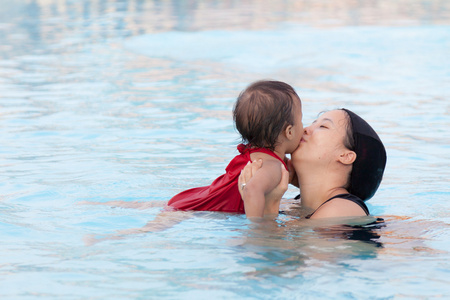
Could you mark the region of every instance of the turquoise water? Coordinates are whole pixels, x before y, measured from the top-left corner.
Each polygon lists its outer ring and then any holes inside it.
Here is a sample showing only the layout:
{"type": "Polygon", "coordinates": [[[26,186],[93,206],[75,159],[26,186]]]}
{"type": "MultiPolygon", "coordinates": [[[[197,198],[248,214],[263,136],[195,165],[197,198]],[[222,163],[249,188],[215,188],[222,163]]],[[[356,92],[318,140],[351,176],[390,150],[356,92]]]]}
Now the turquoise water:
{"type": "MultiPolygon", "coordinates": [[[[450,60],[450,4],[446,1],[377,1],[364,3],[349,1],[285,1],[278,3],[267,1],[12,1],[0,0],[0,167],[0,298],[5,299],[322,299],[443,299],[450,297],[449,231],[450,169],[450,60]],[[281,215],[275,223],[251,224],[243,216],[217,213],[186,213],[164,231],[133,235],[86,245],[87,236],[103,237],[121,230],[141,227],[161,213],[161,204],[183,189],[209,184],[235,155],[238,137],[233,127],[231,111],[236,96],[249,83],[262,77],[286,81],[295,87],[303,100],[304,124],[309,124],[321,110],[346,107],[360,114],[371,123],[385,143],[389,157],[385,177],[377,195],[367,203],[373,215],[385,218],[385,224],[354,231],[369,234],[368,238],[350,238],[318,224],[304,222],[289,215],[281,215]],[[152,203],[155,207],[139,209],[135,202],[152,203]],[[106,206],[85,203],[117,201],[106,206]]],[[[298,192],[292,187],[286,196],[294,196],[298,192]]]]}

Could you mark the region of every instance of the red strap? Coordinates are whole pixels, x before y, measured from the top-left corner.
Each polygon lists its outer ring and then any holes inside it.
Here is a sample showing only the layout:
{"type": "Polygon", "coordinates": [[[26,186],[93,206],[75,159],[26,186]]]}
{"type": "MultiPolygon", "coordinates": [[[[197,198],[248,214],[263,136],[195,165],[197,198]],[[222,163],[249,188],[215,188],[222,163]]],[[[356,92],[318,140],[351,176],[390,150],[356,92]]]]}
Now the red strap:
{"type": "Polygon", "coordinates": [[[282,162],[286,169],[287,171],[287,166],[284,160],[282,159],[271,150],[270,150],[266,148],[252,148],[248,145],[240,144],[237,147],[238,151],[242,154],[244,154],[247,152],[251,154],[252,153],[259,152],[267,154],[275,158],[276,158],[282,162]]]}

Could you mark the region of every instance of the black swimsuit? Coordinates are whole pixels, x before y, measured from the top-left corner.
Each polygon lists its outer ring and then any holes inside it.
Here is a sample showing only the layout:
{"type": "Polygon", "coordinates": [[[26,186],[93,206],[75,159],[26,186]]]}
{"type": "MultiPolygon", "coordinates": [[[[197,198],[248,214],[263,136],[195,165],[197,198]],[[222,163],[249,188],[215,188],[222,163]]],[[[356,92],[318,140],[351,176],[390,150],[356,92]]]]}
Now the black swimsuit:
{"type": "Polygon", "coordinates": [[[312,213],[306,217],[308,219],[323,205],[328,202],[336,198],[340,198],[348,200],[353,202],[360,206],[364,211],[367,214],[365,215],[369,215],[369,211],[367,207],[363,201],[358,197],[352,194],[347,193],[345,194],[341,194],[334,196],[327,200],[323,203],[312,213]]]}

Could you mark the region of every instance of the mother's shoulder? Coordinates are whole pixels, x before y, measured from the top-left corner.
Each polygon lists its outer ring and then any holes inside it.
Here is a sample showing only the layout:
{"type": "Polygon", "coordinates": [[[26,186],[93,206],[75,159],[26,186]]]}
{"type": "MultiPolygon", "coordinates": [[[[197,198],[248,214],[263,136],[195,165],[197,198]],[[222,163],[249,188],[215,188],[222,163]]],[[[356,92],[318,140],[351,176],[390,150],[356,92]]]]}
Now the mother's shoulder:
{"type": "Polygon", "coordinates": [[[325,203],[318,208],[311,217],[311,219],[324,218],[336,217],[359,216],[366,216],[366,213],[362,207],[355,203],[347,199],[341,198],[335,198],[325,203]]]}

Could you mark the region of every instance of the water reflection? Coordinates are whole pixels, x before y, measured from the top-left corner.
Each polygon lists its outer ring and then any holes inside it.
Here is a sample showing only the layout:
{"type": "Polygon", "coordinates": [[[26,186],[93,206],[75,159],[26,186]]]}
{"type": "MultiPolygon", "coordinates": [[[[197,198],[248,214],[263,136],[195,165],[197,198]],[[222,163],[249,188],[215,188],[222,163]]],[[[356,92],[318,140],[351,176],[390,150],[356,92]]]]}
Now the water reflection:
{"type": "Polygon", "coordinates": [[[318,227],[314,229],[321,237],[325,238],[338,239],[358,241],[378,247],[383,247],[383,244],[379,241],[380,235],[379,229],[386,226],[383,218],[377,218],[376,220],[370,223],[361,225],[350,225],[346,224],[329,226],[323,227],[318,227]]]}
{"type": "MultiPolygon", "coordinates": [[[[372,218],[371,222],[353,219],[347,224],[326,225],[328,221],[323,220],[318,222],[311,220],[305,222],[297,220],[284,223],[264,222],[257,224],[251,224],[243,239],[236,243],[236,250],[241,257],[240,262],[243,266],[251,267],[255,270],[248,272],[246,276],[258,278],[268,276],[295,277],[304,275],[306,270],[318,267],[332,268],[350,261],[355,261],[377,259],[377,261],[392,260],[391,256],[414,257],[421,255],[430,256],[448,254],[448,252],[430,247],[430,241],[438,240],[447,229],[449,225],[441,222],[422,220],[413,220],[409,218],[397,216],[388,216],[384,218],[372,218]]],[[[340,223],[332,221],[329,223],[340,223]]]]}
{"type": "Polygon", "coordinates": [[[241,252],[240,263],[255,270],[246,274],[251,277],[270,276],[293,277],[303,274],[306,268],[321,265],[333,266],[352,259],[375,259],[383,245],[379,240],[381,232],[381,228],[386,227],[382,219],[366,218],[361,226],[361,220],[352,220],[351,224],[339,224],[340,221],[335,220],[329,223],[323,220],[319,222],[311,220],[293,220],[286,222],[264,222],[251,224],[249,230],[242,235],[246,237],[237,245],[237,251],[241,252]]]}

